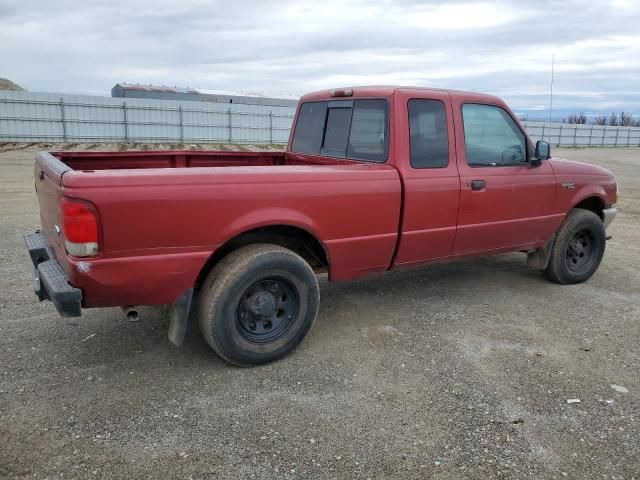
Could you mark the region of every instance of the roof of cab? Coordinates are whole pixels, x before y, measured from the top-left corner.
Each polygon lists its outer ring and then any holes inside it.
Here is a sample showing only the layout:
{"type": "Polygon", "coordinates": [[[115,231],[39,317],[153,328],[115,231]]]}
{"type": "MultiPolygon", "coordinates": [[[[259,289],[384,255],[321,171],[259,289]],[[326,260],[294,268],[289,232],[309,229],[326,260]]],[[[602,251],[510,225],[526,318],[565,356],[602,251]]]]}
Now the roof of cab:
{"type": "Polygon", "coordinates": [[[300,98],[300,102],[333,98],[344,98],[346,97],[332,97],[331,92],[335,90],[352,90],[354,95],[346,98],[370,97],[391,97],[396,91],[400,90],[405,91],[426,92],[430,91],[447,92],[452,96],[460,95],[465,97],[470,96],[477,100],[485,100],[494,103],[503,103],[499,98],[492,95],[482,93],[445,89],[424,87],[408,86],[386,86],[363,86],[343,87],[307,93],[300,98]]]}

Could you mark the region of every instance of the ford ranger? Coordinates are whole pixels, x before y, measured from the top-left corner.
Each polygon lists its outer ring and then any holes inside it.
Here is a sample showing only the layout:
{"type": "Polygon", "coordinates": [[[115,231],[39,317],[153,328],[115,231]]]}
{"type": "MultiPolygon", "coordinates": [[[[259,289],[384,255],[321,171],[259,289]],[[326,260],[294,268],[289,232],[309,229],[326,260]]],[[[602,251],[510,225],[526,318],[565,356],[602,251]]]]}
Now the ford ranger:
{"type": "Polygon", "coordinates": [[[40,300],[50,299],[61,316],[79,316],[83,308],[122,306],[134,319],[139,305],[170,305],[169,340],[180,346],[190,317],[196,317],[206,341],[221,357],[238,366],[256,365],[283,357],[300,343],[316,319],[320,299],[317,272],[327,272],[330,281],[343,281],[375,273],[439,261],[506,252],[524,252],[531,267],[541,270],[552,281],[563,284],[585,282],[599,266],[605,250],[606,229],[616,214],[617,187],[614,175],[605,168],[551,157],[549,143],[540,140],[534,145],[508,106],[496,97],[483,94],[421,88],[383,87],[355,87],[309,93],[300,99],[286,152],[167,151],[38,153],[35,164],[35,187],[40,206],[41,230],[24,238],[35,269],[35,291],[40,300]]]}

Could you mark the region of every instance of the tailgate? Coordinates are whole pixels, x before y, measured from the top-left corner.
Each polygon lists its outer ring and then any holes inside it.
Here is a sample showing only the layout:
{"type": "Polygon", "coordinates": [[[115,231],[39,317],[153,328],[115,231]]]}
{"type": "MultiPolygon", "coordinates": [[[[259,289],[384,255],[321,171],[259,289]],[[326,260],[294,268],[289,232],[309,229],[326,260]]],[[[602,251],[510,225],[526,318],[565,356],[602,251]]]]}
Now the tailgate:
{"type": "Polygon", "coordinates": [[[60,231],[59,208],[59,200],[61,192],[61,185],[62,175],[66,172],[71,170],[70,168],[48,152],[39,152],[36,157],[34,173],[36,190],[39,204],[42,230],[46,237],[49,244],[56,253],[64,250],[64,243],[60,231]]]}

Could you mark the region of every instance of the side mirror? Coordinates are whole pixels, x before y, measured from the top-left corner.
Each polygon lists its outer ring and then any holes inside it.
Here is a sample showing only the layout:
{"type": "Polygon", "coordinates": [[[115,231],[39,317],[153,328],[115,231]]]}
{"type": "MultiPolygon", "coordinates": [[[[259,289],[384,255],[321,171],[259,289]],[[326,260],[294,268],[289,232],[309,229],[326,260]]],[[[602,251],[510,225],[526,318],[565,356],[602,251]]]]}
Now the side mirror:
{"type": "Polygon", "coordinates": [[[550,159],[551,155],[550,150],[550,143],[542,140],[536,142],[534,158],[538,160],[538,161],[550,159]]]}

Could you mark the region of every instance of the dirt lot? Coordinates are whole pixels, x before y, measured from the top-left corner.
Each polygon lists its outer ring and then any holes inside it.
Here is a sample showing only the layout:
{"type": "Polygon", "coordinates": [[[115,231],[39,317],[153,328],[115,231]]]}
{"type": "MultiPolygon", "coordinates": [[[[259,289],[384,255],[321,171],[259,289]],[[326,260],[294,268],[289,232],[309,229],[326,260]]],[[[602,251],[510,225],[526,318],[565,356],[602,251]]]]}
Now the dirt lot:
{"type": "Polygon", "coordinates": [[[32,292],[31,268],[21,235],[38,227],[38,209],[33,190],[32,164],[35,147],[0,153],[0,478],[337,478],[576,478],[640,479],[640,149],[555,150],[557,155],[598,163],[615,171],[621,184],[621,212],[609,231],[613,235],[598,273],[586,285],[556,286],[525,266],[524,256],[514,254],[434,266],[342,284],[321,283],[322,304],[316,327],[295,353],[275,364],[253,369],[235,369],[217,358],[191,324],[184,347],[177,349],[166,339],[168,319],[163,309],[144,309],[139,323],[127,322],[118,309],[89,310],[79,319],[60,319],[49,303],[38,303],[32,292]]]}

